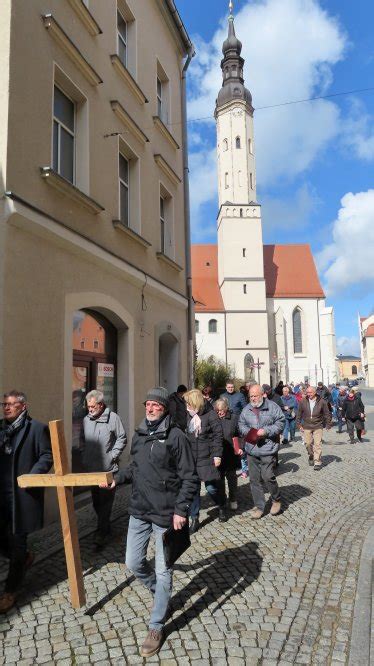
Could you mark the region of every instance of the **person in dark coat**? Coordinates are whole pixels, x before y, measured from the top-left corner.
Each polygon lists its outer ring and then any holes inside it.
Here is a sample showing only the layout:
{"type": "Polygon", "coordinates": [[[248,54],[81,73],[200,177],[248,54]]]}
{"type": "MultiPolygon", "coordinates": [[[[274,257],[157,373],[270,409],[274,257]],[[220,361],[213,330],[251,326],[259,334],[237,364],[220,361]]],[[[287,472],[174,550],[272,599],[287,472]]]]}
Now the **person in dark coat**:
{"type": "MultiPolygon", "coordinates": [[[[241,457],[243,450],[239,446],[235,452],[233,438],[240,438],[238,426],[238,415],[232,413],[229,409],[228,402],[224,399],[220,398],[214,403],[214,408],[221,421],[223,432],[223,454],[220,469],[223,481],[227,479],[229,494],[229,508],[233,511],[238,509],[237,496],[238,481],[236,471],[241,468],[241,457]]],[[[236,440],[239,444],[239,439],[236,440]]]]}
{"type": "Polygon", "coordinates": [[[235,388],[233,380],[228,380],[226,383],[226,391],[220,395],[220,398],[226,399],[229,405],[230,410],[235,414],[240,415],[241,411],[247,405],[247,400],[243,394],[239,391],[235,391],[235,388]]]}
{"type": "Polygon", "coordinates": [[[32,418],[28,413],[25,393],[13,390],[3,395],[3,406],[4,418],[0,425],[0,552],[9,559],[9,567],[4,592],[0,597],[0,613],[6,612],[14,605],[27,568],[32,565],[33,555],[27,549],[27,535],[43,527],[44,492],[42,488],[22,489],[18,487],[17,477],[24,474],[43,474],[48,472],[52,465],[52,453],[48,427],[32,418]]]}
{"type": "MultiPolygon", "coordinates": [[[[275,403],[279,406],[284,414],[284,408],[281,396],[272,389],[270,385],[264,384],[262,385],[263,393],[263,397],[275,403]]],[[[278,441],[279,447],[275,454],[275,466],[278,467],[279,465],[279,450],[281,442],[281,437],[282,436],[278,435],[278,441]]]]}
{"type": "Polygon", "coordinates": [[[357,430],[357,438],[359,442],[362,442],[362,432],[365,426],[364,422],[365,420],[365,410],[360,394],[355,393],[355,391],[351,389],[348,394],[342,406],[342,416],[346,421],[349,438],[350,443],[354,443],[354,431],[357,430]]]}
{"type": "Polygon", "coordinates": [[[176,392],[170,394],[169,399],[169,413],[173,420],[183,432],[186,430],[187,424],[187,413],[186,404],[183,398],[184,395],[187,391],[187,387],[184,385],[179,385],[176,392]]]}
{"type": "Polygon", "coordinates": [[[282,380],[280,380],[277,385],[274,392],[278,395],[281,396],[283,395],[283,390],[284,384],[282,380]]]}
{"type": "Polygon", "coordinates": [[[336,415],[338,427],[337,433],[339,434],[342,433],[343,423],[343,406],[347,397],[347,393],[345,387],[341,386],[339,389],[339,393],[336,402],[336,415]]]}
{"type": "MultiPolygon", "coordinates": [[[[226,521],[225,499],[224,486],[219,468],[222,462],[223,450],[223,432],[221,422],[217,414],[205,400],[201,390],[193,389],[185,394],[184,398],[186,402],[188,414],[187,434],[190,442],[197,472],[200,482],[204,482],[207,491],[213,501],[219,508],[219,518],[220,522],[226,521]]],[[[193,533],[197,531],[199,527],[200,499],[200,486],[190,507],[191,524],[189,532],[193,533]]]]}
{"type": "MultiPolygon", "coordinates": [[[[127,536],[126,557],[126,564],[136,577],[152,594],[154,599],[149,626],[149,631],[140,650],[141,657],[150,657],[159,652],[164,639],[163,631],[172,592],[173,569],[167,567],[164,551],[163,536],[170,526],[179,531],[187,523],[190,506],[199,484],[188,438],[173,421],[168,412],[169,402],[168,391],[162,387],[155,387],[148,391],[145,403],[145,417],[134,433],[131,448],[131,464],[114,474],[114,480],[110,487],[114,489],[117,484],[126,483],[133,484],[128,509],[130,518],[127,536]],[[152,533],[155,539],[155,567],[151,566],[146,557],[148,547],[152,533]]],[[[101,488],[109,487],[102,483],[101,488]]]]}

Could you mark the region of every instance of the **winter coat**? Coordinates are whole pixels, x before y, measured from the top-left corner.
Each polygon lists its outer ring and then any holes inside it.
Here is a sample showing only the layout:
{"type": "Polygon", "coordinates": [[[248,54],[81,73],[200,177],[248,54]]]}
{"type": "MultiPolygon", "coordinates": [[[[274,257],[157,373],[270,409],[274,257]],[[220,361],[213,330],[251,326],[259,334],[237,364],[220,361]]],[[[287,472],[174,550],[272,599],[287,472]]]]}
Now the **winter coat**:
{"type": "Polygon", "coordinates": [[[12,478],[13,500],[13,520],[12,529],[14,534],[31,533],[43,527],[44,499],[44,488],[38,488],[20,489],[17,482],[17,477],[26,474],[47,474],[53,463],[49,430],[47,426],[27,416],[23,427],[15,433],[12,439],[13,451],[13,471],[12,478]]]}
{"type": "Polygon", "coordinates": [[[228,403],[230,411],[236,414],[240,414],[243,408],[246,406],[247,402],[245,396],[239,391],[231,394],[226,391],[220,395],[220,399],[226,399],[228,403]]]}
{"type": "Polygon", "coordinates": [[[116,472],[119,468],[118,461],[126,445],[127,441],[126,433],[121,420],[117,414],[106,407],[103,413],[98,418],[92,419],[87,415],[83,420],[84,436],[84,444],[82,448],[82,460],[84,468],[87,472],[109,471],[116,472]]]}
{"type": "MultiPolygon", "coordinates": [[[[196,468],[199,479],[204,482],[218,480],[221,478],[220,470],[214,466],[213,458],[216,457],[222,458],[223,454],[223,430],[221,420],[215,411],[205,404],[199,415],[201,419],[201,431],[197,437],[194,433],[186,432],[191,444],[192,452],[196,464],[196,468]]],[[[188,413],[188,420],[187,431],[191,418],[188,413]]]]}
{"type": "Polygon", "coordinates": [[[279,445],[279,435],[283,432],[285,424],[285,417],[280,407],[274,402],[265,398],[262,405],[258,408],[260,409],[257,415],[252,405],[248,404],[239,417],[239,430],[244,439],[251,428],[260,429],[264,429],[266,434],[255,443],[244,442],[246,452],[250,455],[259,456],[273,455],[278,451],[279,445]]]}
{"type": "Polygon", "coordinates": [[[223,431],[223,451],[222,462],[219,469],[222,472],[234,470],[241,468],[241,456],[235,453],[233,443],[233,437],[240,437],[238,426],[238,415],[232,413],[229,410],[224,417],[220,420],[223,431]]]}
{"type": "Polygon", "coordinates": [[[271,391],[267,396],[267,398],[277,404],[282,410],[283,412],[283,404],[281,396],[277,393],[274,392],[276,391],[271,391]]]}
{"type": "Polygon", "coordinates": [[[161,422],[154,433],[150,434],[145,418],[136,430],[132,440],[131,449],[132,463],[115,474],[116,483],[132,483],[132,489],[128,509],[129,514],[138,519],[154,523],[162,528],[171,526],[174,513],[187,518],[189,511],[189,507],[198,489],[198,479],[189,441],[185,434],[172,421],[168,414],[161,422]]]}
{"type": "Polygon", "coordinates": [[[320,397],[328,403],[331,402],[331,394],[328,388],[324,385],[322,387],[318,387],[316,392],[319,397],[320,397]]]}
{"type": "Polygon", "coordinates": [[[301,426],[306,430],[314,430],[332,426],[331,425],[331,413],[325,400],[324,400],[316,394],[316,403],[313,410],[313,414],[311,414],[310,402],[308,398],[303,398],[298,407],[297,418],[297,427],[301,426]]]}
{"type": "Polygon", "coordinates": [[[294,395],[290,394],[288,397],[282,396],[281,400],[285,417],[288,420],[292,420],[296,418],[296,414],[298,409],[298,403],[294,395]],[[288,407],[288,411],[283,408],[288,407]]]}
{"type": "Polygon", "coordinates": [[[352,401],[348,397],[344,402],[342,409],[342,417],[350,421],[353,421],[358,429],[364,429],[364,418],[361,417],[361,414],[364,414],[365,410],[364,406],[360,397],[356,395],[352,401]]]}
{"type": "Polygon", "coordinates": [[[169,412],[174,422],[184,431],[186,430],[187,422],[187,411],[186,404],[183,398],[176,392],[169,395],[169,412]]]}

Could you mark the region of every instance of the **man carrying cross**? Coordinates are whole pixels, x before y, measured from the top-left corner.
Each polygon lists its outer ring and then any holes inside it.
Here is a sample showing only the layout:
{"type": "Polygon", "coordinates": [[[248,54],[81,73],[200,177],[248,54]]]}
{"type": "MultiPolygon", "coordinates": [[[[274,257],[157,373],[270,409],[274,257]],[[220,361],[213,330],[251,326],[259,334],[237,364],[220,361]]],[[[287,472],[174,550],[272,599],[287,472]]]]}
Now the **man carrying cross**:
{"type": "Polygon", "coordinates": [[[33,557],[27,550],[27,535],[42,527],[44,502],[43,488],[23,489],[17,486],[17,476],[23,474],[42,474],[48,472],[52,464],[52,453],[48,427],[34,419],[28,414],[26,396],[22,391],[13,390],[4,394],[2,406],[4,418],[0,425],[0,552],[10,560],[4,593],[0,597],[0,613],[5,613],[14,605],[27,568],[32,565],[33,557]]]}

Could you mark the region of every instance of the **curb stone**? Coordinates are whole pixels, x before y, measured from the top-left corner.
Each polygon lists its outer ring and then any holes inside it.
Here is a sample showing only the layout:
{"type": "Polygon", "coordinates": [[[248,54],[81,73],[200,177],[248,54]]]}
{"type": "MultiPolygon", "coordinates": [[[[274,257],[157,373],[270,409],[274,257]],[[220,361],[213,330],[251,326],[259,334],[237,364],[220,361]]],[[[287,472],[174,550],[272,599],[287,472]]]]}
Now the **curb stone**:
{"type": "Polygon", "coordinates": [[[374,638],[373,634],[374,604],[374,525],[368,533],[363,546],[360,562],[359,574],[354,611],[350,650],[348,666],[374,666],[374,638]]]}

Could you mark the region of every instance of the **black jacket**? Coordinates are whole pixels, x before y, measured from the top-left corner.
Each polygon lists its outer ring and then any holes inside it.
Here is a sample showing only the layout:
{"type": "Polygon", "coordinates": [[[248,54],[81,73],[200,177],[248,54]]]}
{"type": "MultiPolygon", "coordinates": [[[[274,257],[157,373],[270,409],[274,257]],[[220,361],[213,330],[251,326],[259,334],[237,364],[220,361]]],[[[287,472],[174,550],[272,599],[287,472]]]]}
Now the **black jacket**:
{"type": "Polygon", "coordinates": [[[169,412],[174,422],[184,431],[186,430],[187,422],[187,411],[186,404],[183,398],[179,396],[176,391],[169,396],[169,412]]]}
{"type": "Polygon", "coordinates": [[[152,522],[162,527],[169,527],[174,513],[187,518],[189,511],[189,507],[198,487],[198,480],[189,442],[185,434],[172,421],[168,414],[154,433],[150,435],[145,419],[136,430],[132,440],[131,451],[132,461],[130,465],[115,474],[116,483],[132,483],[132,491],[128,508],[129,514],[139,519],[152,522]]]}
{"type": "Polygon", "coordinates": [[[352,421],[362,420],[360,414],[364,414],[365,409],[360,397],[356,395],[353,400],[346,399],[343,404],[342,409],[342,417],[352,421]]]}
{"type": "Polygon", "coordinates": [[[240,437],[238,426],[238,422],[239,416],[228,411],[225,417],[220,420],[223,431],[223,456],[221,465],[219,469],[221,472],[240,469],[241,465],[241,460],[240,455],[235,454],[233,443],[233,437],[240,437]]]}
{"type": "MultiPolygon", "coordinates": [[[[223,431],[221,421],[216,413],[209,405],[205,404],[202,411],[199,415],[201,419],[201,432],[197,437],[192,433],[187,432],[190,442],[198,476],[201,481],[211,481],[218,480],[222,477],[218,468],[214,467],[213,458],[218,457],[222,458],[223,450],[223,431]]],[[[188,414],[188,428],[191,418],[188,414]]]]}
{"type": "Polygon", "coordinates": [[[47,426],[27,416],[23,427],[15,434],[12,481],[13,489],[13,533],[17,534],[24,533],[28,534],[43,527],[44,488],[20,489],[17,483],[17,477],[24,474],[47,474],[53,463],[49,431],[47,426]]]}

